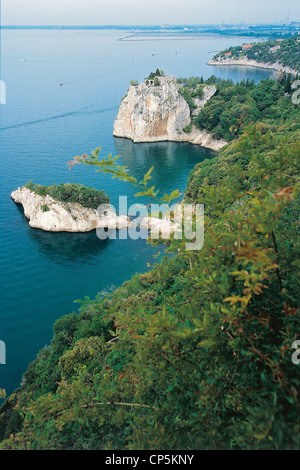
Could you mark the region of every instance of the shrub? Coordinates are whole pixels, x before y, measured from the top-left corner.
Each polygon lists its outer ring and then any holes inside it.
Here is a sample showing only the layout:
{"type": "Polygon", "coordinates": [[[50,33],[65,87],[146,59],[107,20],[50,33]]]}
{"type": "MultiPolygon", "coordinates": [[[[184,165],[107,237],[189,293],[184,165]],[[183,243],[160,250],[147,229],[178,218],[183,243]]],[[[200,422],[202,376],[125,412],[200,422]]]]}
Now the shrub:
{"type": "MultiPolygon", "coordinates": [[[[46,186],[39,185],[29,182],[24,186],[39,195],[44,197],[48,195],[59,201],[63,202],[78,203],[85,207],[96,209],[100,205],[105,203],[109,203],[109,198],[106,193],[102,190],[98,190],[78,184],[74,183],[69,183],[56,185],[46,186]]],[[[41,207],[44,212],[50,209],[45,205],[41,207]]]]}
{"type": "Polygon", "coordinates": [[[50,210],[47,204],[43,204],[42,206],[41,204],[41,208],[43,212],[45,212],[50,211],[50,210]]]}

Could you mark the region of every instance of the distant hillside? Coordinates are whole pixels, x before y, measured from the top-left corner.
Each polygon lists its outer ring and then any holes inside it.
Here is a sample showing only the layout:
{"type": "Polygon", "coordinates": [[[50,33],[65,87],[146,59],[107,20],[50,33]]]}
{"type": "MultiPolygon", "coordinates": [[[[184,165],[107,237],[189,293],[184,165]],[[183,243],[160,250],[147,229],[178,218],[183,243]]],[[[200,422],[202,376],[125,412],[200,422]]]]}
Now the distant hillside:
{"type": "Polygon", "coordinates": [[[225,62],[229,64],[230,63],[237,61],[243,62],[243,60],[255,61],[259,63],[269,65],[274,64],[278,64],[284,68],[292,69],[293,71],[300,72],[300,35],[296,35],[287,39],[276,39],[264,42],[245,44],[242,46],[231,47],[215,55],[210,64],[214,64],[219,63],[220,65],[225,62]]]}

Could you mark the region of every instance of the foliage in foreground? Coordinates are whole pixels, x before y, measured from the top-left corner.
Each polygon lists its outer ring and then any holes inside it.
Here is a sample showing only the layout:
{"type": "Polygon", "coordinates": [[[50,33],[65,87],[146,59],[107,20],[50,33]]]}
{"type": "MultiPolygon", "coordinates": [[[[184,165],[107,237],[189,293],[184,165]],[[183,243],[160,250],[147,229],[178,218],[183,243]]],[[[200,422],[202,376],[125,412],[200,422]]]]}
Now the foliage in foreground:
{"type": "MultiPolygon", "coordinates": [[[[270,129],[266,132],[253,126],[247,129],[239,139],[209,164],[204,162],[205,177],[201,177],[201,166],[196,169],[199,185],[194,197],[206,205],[205,242],[201,251],[185,251],[185,240],[173,240],[168,250],[175,254],[157,265],[148,273],[135,276],[110,295],[93,300],[85,299],[79,312],[64,316],[54,325],[54,337],[49,348],[43,349],[25,373],[25,385],[3,405],[0,420],[2,449],[254,449],[299,449],[300,430],[299,415],[300,366],[293,363],[291,346],[300,334],[299,301],[299,205],[299,176],[300,144],[291,136],[275,136],[270,129]],[[226,165],[226,152],[232,146],[236,158],[226,165]],[[221,178],[212,181],[215,170],[221,174],[221,178]]],[[[77,163],[86,163],[126,179],[126,169],[116,167],[113,161],[99,160],[96,151],[90,158],[77,158],[77,163]]],[[[149,176],[142,183],[146,195],[149,176]]],[[[157,197],[153,187],[150,191],[157,197]]]]}

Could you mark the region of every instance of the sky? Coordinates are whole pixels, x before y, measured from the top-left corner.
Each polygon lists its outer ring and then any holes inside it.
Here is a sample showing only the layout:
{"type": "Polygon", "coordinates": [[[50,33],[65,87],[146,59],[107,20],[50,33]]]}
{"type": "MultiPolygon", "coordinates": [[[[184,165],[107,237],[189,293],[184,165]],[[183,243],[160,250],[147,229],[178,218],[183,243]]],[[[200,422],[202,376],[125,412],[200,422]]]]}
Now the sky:
{"type": "Polygon", "coordinates": [[[271,23],[285,21],[289,17],[291,21],[300,21],[300,11],[299,6],[300,0],[1,0],[1,25],[133,25],[198,24],[247,23],[271,23]]]}

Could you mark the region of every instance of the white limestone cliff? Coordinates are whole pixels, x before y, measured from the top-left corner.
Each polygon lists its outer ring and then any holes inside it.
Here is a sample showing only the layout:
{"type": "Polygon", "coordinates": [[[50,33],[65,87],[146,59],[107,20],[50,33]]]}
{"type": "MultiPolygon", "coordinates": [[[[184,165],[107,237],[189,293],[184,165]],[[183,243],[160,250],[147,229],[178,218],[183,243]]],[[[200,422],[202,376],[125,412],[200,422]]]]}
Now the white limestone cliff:
{"type": "Polygon", "coordinates": [[[52,232],[88,232],[99,228],[118,229],[118,230],[135,226],[147,230],[150,235],[152,231],[161,232],[163,238],[169,238],[171,233],[178,229],[178,224],[154,217],[138,217],[132,220],[127,215],[122,215],[118,216],[111,206],[108,204],[101,205],[102,211],[84,207],[77,203],[68,203],[59,201],[48,195],[44,196],[40,196],[33,191],[25,187],[21,187],[11,193],[11,197],[15,203],[22,204],[25,216],[29,221],[30,227],[52,232]]]}
{"type": "Polygon", "coordinates": [[[48,195],[44,196],[39,195],[25,187],[21,187],[11,193],[11,198],[17,203],[22,204],[25,216],[29,219],[29,225],[34,228],[38,228],[45,231],[58,232],[66,231],[67,232],[88,232],[97,228],[115,228],[119,229],[128,227],[129,219],[127,216],[117,216],[110,206],[106,204],[106,210],[101,213],[94,209],[84,207],[77,203],[72,203],[62,202],[55,199],[48,195]]]}
{"type": "MultiPolygon", "coordinates": [[[[183,129],[191,123],[191,116],[190,109],[187,102],[179,92],[180,85],[176,82],[175,77],[159,77],[159,85],[155,85],[153,81],[146,81],[137,85],[131,85],[128,90],[127,94],[123,99],[120,105],[119,111],[113,126],[113,136],[129,138],[134,142],[151,142],[164,141],[187,142],[204,146],[213,150],[218,150],[227,144],[224,140],[214,140],[208,132],[198,130],[194,126],[189,134],[183,129]]],[[[194,113],[198,113],[205,104],[216,92],[216,87],[213,85],[203,87],[204,97],[200,100],[196,100],[197,108],[194,113]]]]}

